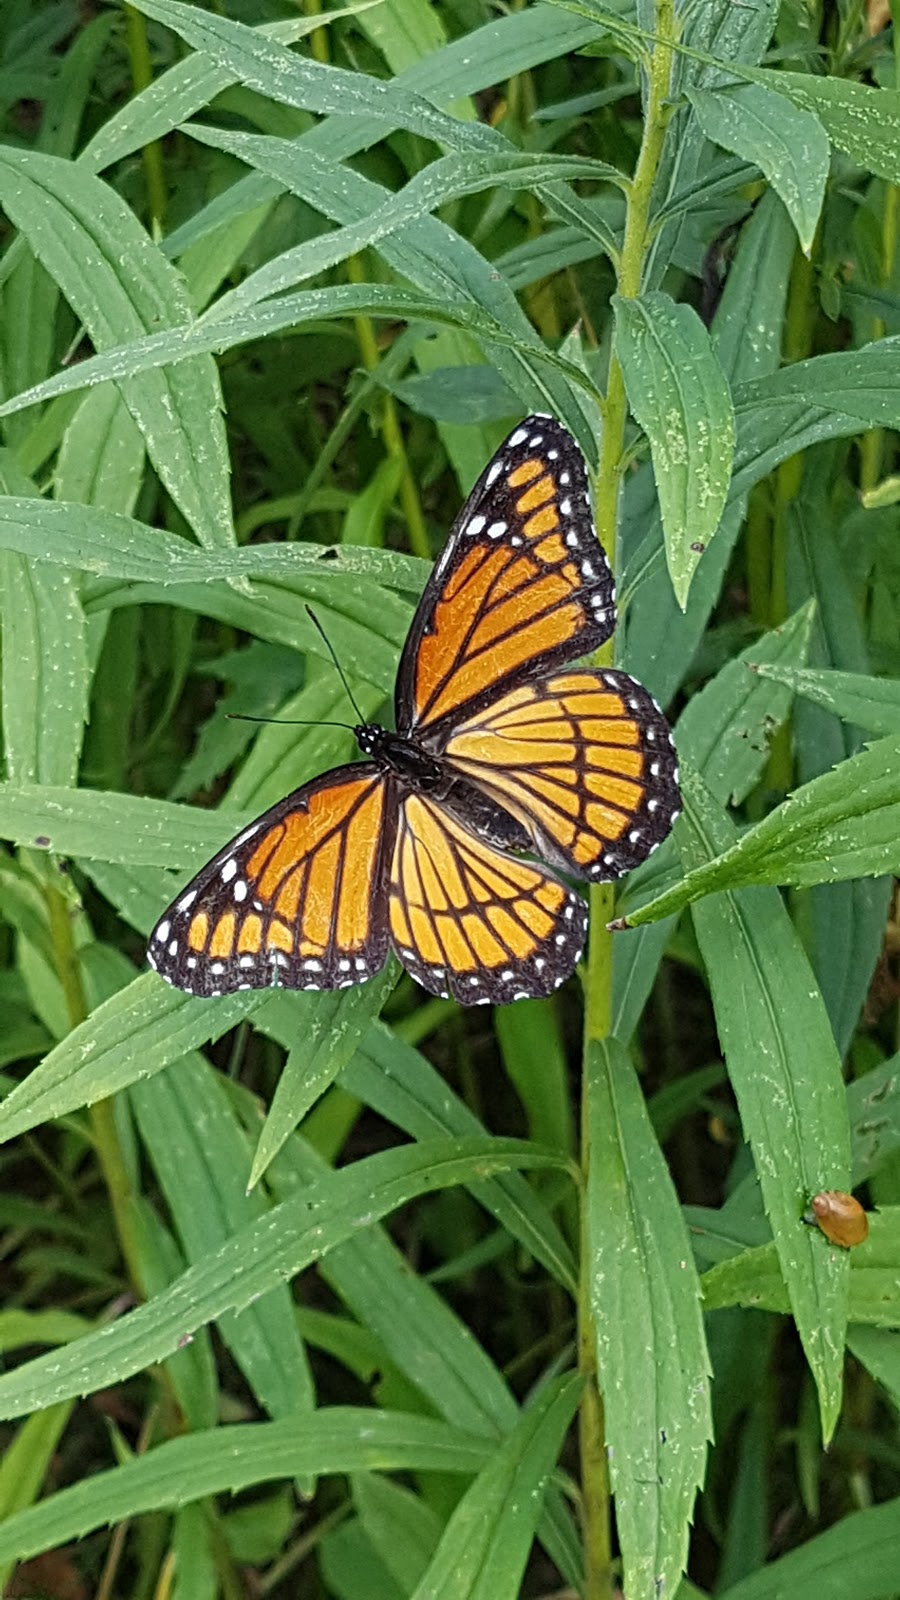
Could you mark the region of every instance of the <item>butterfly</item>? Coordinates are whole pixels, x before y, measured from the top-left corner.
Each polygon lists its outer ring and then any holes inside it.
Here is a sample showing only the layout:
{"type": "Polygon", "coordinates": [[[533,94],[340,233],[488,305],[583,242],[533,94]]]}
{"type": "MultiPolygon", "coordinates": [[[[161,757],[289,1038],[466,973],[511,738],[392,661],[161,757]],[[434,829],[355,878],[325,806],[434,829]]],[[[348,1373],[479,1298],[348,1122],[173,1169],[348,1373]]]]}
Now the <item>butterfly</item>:
{"type": "Polygon", "coordinates": [[[220,850],[167,909],[151,936],[147,959],[168,982],[198,997],[275,985],[304,990],[340,989],[378,974],[391,950],[426,991],[467,1004],[502,1003],[550,994],[573,970],[587,937],[587,906],[564,879],[610,880],[640,864],[667,835],[679,811],[677,761],[667,721],[647,691],[624,672],[572,665],[610,637],[615,624],[615,591],[610,567],[594,531],[585,463],[573,437],[556,420],[533,414],[512,432],[483,473],[462,508],[422,595],[400,658],[395,694],[396,733],[374,724],[353,729],[365,760],[330,770],[284,798],[220,850]]]}

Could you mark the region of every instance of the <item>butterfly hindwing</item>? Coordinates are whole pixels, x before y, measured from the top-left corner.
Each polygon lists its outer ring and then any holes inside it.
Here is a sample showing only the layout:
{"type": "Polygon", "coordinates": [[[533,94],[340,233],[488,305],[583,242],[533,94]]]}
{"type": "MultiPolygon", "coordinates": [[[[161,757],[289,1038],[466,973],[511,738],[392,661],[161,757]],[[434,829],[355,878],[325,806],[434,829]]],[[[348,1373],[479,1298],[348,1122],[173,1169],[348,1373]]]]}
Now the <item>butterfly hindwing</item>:
{"type": "Polygon", "coordinates": [[[584,459],[570,434],[552,418],[531,416],[514,431],[482,475],[460,513],[424,593],[405,644],[398,675],[396,701],[398,730],[415,734],[429,749],[439,749],[445,732],[475,702],[498,695],[516,683],[592,651],[611,635],[615,619],[615,592],[609,565],[594,531],[584,459]]]}
{"type": "Polygon", "coordinates": [[[221,850],[164,913],[151,937],[147,958],[165,979],[190,993],[205,996],[274,985],[297,989],[336,989],[371,977],[382,968],[388,951],[387,898],[384,876],[396,821],[393,788],[372,763],[358,763],[330,771],[285,798],[221,850]]]}
{"type": "Polygon", "coordinates": [[[534,851],[571,875],[592,880],[611,880],[640,864],[667,835],[680,809],[677,760],[667,721],[647,691],[624,672],[576,668],[520,687],[479,708],[449,736],[444,753],[451,765],[526,827],[534,851]]]}
{"type": "Polygon", "coordinates": [[[401,801],[390,886],[390,924],[392,944],[404,966],[422,986],[434,994],[452,997],[465,1004],[500,1003],[550,994],[572,971],[585,942],[588,910],[584,901],[543,867],[508,855],[474,833],[443,806],[425,796],[412,794],[401,801]]]}
{"type": "Polygon", "coordinates": [[[584,459],[571,435],[553,418],[531,416],[511,433],[473,489],[426,586],[402,653],[395,696],[397,735],[374,726],[354,730],[369,760],[333,770],[287,796],[217,854],[164,913],[150,939],[149,960],[165,979],[192,995],[209,996],[245,988],[337,989],[376,975],[393,946],[407,971],[429,991],[470,1005],[549,995],[571,973],[585,943],[586,902],[533,856],[568,875],[589,880],[613,879],[643,861],[669,831],[679,808],[676,756],[666,720],[648,693],[624,673],[571,666],[610,637],[616,618],[611,570],[594,531],[584,459]]]}

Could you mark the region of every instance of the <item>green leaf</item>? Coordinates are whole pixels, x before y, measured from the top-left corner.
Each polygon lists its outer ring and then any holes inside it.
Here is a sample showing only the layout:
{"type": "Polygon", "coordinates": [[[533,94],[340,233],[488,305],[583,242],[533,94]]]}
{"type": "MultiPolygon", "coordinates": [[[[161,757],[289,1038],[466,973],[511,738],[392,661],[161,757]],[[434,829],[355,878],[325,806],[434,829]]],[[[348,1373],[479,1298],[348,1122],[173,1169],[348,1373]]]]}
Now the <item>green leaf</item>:
{"type": "Polygon", "coordinates": [[[806,660],[815,614],[815,602],[807,602],[790,618],[743,649],[689,700],[675,727],[678,751],[700,774],[713,795],[723,804],[740,805],[763,775],[774,733],[785,721],[790,711],[790,694],[761,692],[762,683],[806,660]]]}
{"type": "MultiPolygon", "coordinates": [[[[160,73],[139,92],[133,95],[98,128],[79,156],[79,161],[94,171],[100,171],[153,141],[164,137],[237,81],[239,76],[201,51],[196,51],[160,73]]],[[[359,4],[260,25],[258,30],[261,35],[286,46],[298,41],[319,27],[327,27],[343,17],[358,14],[380,0],[362,0],[359,4]]]]}
{"type": "MultiPolygon", "coordinates": [[[[418,596],[430,571],[430,562],[391,551],[292,543],[259,546],[229,551],[200,551],[184,539],[125,516],[96,507],[24,497],[0,496],[0,547],[43,561],[50,561],[101,577],[161,585],[202,584],[248,575],[286,583],[305,572],[345,590],[355,575],[418,596]]],[[[360,583],[356,591],[372,606],[390,605],[390,598],[378,596],[377,590],[360,583]]]]}
{"type": "Polygon", "coordinates": [[[580,1378],[570,1375],[551,1381],[527,1409],[502,1447],[498,1449],[455,1508],[430,1565],[412,1594],[411,1600],[516,1600],[539,1517],[545,1489],[579,1398],[582,1386],[580,1378]]]}
{"type": "MultiPolygon", "coordinates": [[[[720,855],[687,873],[678,885],[627,915],[628,927],[655,920],[722,889],[733,889],[753,884],[789,884],[803,886],[895,872],[900,866],[900,740],[895,737],[880,740],[832,770],[798,789],[720,855]]],[[[697,795],[696,780],[690,773],[682,773],[682,796],[693,798],[697,795]]]]}
{"type": "Polygon", "coordinates": [[[218,997],[218,1001],[198,1000],[162,984],[155,973],[146,973],[96,1008],[86,1020],[68,1034],[0,1104],[0,1141],[7,1141],[30,1128],[97,1101],[150,1076],[194,1048],[220,1037],[249,1013],[262,997],[248,993],[218,997]]]}
{"type": "Polygon", "coordinates": [[[4,1523],[0,1531],[0,1559],[26,1560],[32,1555],[82,1536],[93,1529],[156,1510],[171,1510],[211,1494],[231,1493],[280,1478],[369,1469],[470,1473],[481,1468],[489,1447],[485,1441],[438,1420],[365,1408],[333,1407],[304,1418],[300,1428],[296,1416],[270,1423],[242,1423],[167,1441],[146,1454],[112,1470],[89,1476],[4,1523]]]}
{"type": "Polygon", "coordinates": [[[288,1201],[232,1236],[213,1256],[189,1268],[168,1290],[111,1325],[0,1377],[0,1417],[17,1416],[114,1382],[172,1353],[196,1329],[230,1311],[239,1311],[278,1283],[292,1277],[347,1238],[420,1194],[491,1176],[515,1167],[564,1167],[560,1158],[517,1140],[480,1138],[437,1140],[383,1152],[324,1177],[295,1200],[288,1201]]]}
{"type": "Polygon", "coordinates": [[[846,77],[756,69],[747,74],[756,82],[791,100],[794,105],[811,114],[821,123],[831,141],[857,165],[893,183],[900,183],[900,93],[897,89],[875,88],[846,77]]]}
{"type": "Polygon", "coordinates": [[[816,115],[791,104],[784,95],[756,82],[715,89],[688,89],[687,96],[708,139],[759,167],[785,204],[794,223],[803,252],[809,256],[823,201],[830,160],[829,141],[816,115]]]}
{"type": "Polygon", "coordinates": [[[700,1295],[688,1234],[672,1182],[648,1118],[645,1101],[626,1050],[613,1038],[589,1046],[586,1062],[590,1149],[587,1203],[589,1293],[596,1332],[599,1385],[603,1397],[607,1445],[627,1594],[638,1595],[673,1592],[685,1568],[693,1503],[703,1478],[712,1425],[709,1392],[709,1362],[700,1311],[700,1295]]]}
{"type": "MultiPolygon", "coordinates": [[[[73,572],[55,569],[41,561],[33,562],[11,552],[0,553],[0,616],[4,645],[2,679],[2,708],[7,777],[16,782],[70,785],[76,782],[88,705],[90,681],[86,627],[78,580],[73,572]]],[[[28,495],[34,487],[10,450],[0,452],[0,481],[4,488],[28,495]]]]}
{"type": "Polygon", "coordinates": [[[621,365],[631,409],[649,439],[665,537],[666,558],[675,594],[684,609],[689,588],[699,558],[717,530],[728,492],[734,443],[734,417],[727,383],[711,347],[708,335],[693,308],[676,304],[666,295],[653,291],[633,300],[614,297],[616,353],[621,365]]]}
{"type": "Polygon", "coordinates": [[[295,1033],[260,1136],[248,1181],[249,1189],[257,1183],[288,1136],[330,1086],[351,1058],[371,1021],[379,1013],[397,978],[397,964],[391,960],[385,970],[371,981],[340,992],[324,993],[316,998],[320,1001],[299,1034],[295,1033]]]}
{"type": "Polygon", "coordinates": [[[441,1520],[420,1496],[378,1473],[355,1474],[353,1482],[353,1497],[363,1529],[387,1568],[401,1586],[404,1595],[408,1595],[422,1576],[434,1554],[442,1532],[441,1520]]]}
{"type": "Polygon", "coordinates": [[[737,436],[730,500],[743,494],[782,461],[813,443],[832,438],[850,436],[870,427],[900,427],[900,338],[886,338],[872,343],[857,351],[816,356],[784,367],[769,376],[742,384],[735,390],[734,401],[737,436]]]}
{"type": "MultiPolygon", "coordinates": [[[[814,1249],[822,1256],[841,1258],[849,1271],[849,1316],[855,1324],[893,1329],[900,1323],[900,1207],[891,1207],[869,1214],[869,1238],[849,1250],[829,1243],[816,1227],[808,1228],[814,1249]]],[[[774,1244],[742,1251],[708,1270],[702,1279],[705,1310],[711,1310],[737,1304],[782,1313],[790,1309],[788,1293],[774,1244]]]]}
{"type": "MultiPolygon", "coordinates": [[[[818,1388],[824,1439],[829,1441],[839,1412],[846,1319],[846,1252],[823,1251],[801,1219],[812,1195],[825,1188],[847,1188],[850,1180],[849,1135],[840,1061],[824,1005],[806,956],[780,897],[775,889],[760,889],[736,895],[730,892],[705,899],[693,909],[694,926],[709,980],[720,1040],[738,1103],[743,1131],[749,1141],[797,1327],[818,1388]]],[[[679,843],[686,864],[708,856],[734,835],[733,825],[698,784],[690,793],[679,843]]]]}
{"type": "MultiPolygon", "coordinates": [[[[497,187],[538,191],[566,180],[625,182],[616,168],[591,158],[518,153],[481,155],[448,155],[422,168],[396,195],[385,191],[384,201],[350,224],[308,240],[268,262],[218,301],[207,316],[222,319],[314,276],[426,216],[456,199],[497,187]]],[[[301,145],[271,138],[196,127],[188,129],[199,141],[227,151],[288,184],[292,190],[309,200],[325,182],[334,181],[334,164],[301,145]]]]}
{"type": "Polygon", "coordinates": [[[144,478],[145,450],[142,436],[117,390],[109,386],[101,386],[87,392],[78,405],[61,441],[54,477],[54,497],[60,501],[74,501],[131,516],[144,478]]]}
{"type": "MultiPolygon", "coordinates": [[[[247,1180],[251,1149],[228,1103],[219,1077],[198,1054],[189,1055],[173,1066],[173,1070],[132,1088],[129,1096],[141,1134],[189,1263],[206,1260],[234,1233],[269,1210],[262,1194],[247,1195],[247,1180]]],[[[311,1412],[314,1402],[313,1385],[298,1332],[291,1295],[286,1286],[280,1284],[236,1316],[221,1319],[219,1331],[249,1383],[259,1403],[273,1417],[311,1412]]]]}
{"type": "Polygon", "coordinates": [[[859,727],[872,734],[885,735],[900,735],[900,685],[895,680],[827,669],[797,669],[771,663],[754,662],[753,668],[759,675],[783,684],[792,692],[831,712],[845,722],[859,727]]]}
{"type": "Polygon", "coordinates": [[[527,1112],[529,1137],[566,1153],[574,1153],[576,1146],[573,1113],[569,1089],[566,1054],[562,1036],[560,1010],[554,998],[524,1001],[512,1007],[497,1008],[494,1013],[494,1024],[505,1068],[527,1112]]]}
{"type": "Polygon", "coordinates": [[[492,367],[483,364],[441,367],[390,383],[386,386],[404,405],[417,414],[463,427],[515,417],[520,412],[520,404],[501,374],[492,367]]]}
{"type": "Polygon", "coordinates": [[[74,1313],[62,1310],[53,1310],[34,1312],[11,1308],[0,1313],[0,1355],[22,1346],[46,1344],[53,1345],[64,1344],[90,1331],[91,1324],[84,1318],[74,1313]]]}
{"type": "Polygon", "coordinates": [[[723,1592],[721,1600],[781,1600],[788,1595],[793,1600],[846,1600],[851,1593],[854,1600],[885,1600],[895,1591],[900,1551],[900,1499],[894,1499],[878,1506],[846,1515],[834,1526],[723,1592]]]}
{"type": "Polygon", "coordinates": [[[895,1055],[850,1083],[846,1091],[852,1146],[852,1188],[856,1187],[877,1171],[884,1161],[900,1147],[900,1056],[895,1055]]]}
{"type": "Polygon", "coordinates": [[[247,87],[272,100],[325,115],[366,116],[381,124],[381,136],[400,126],[450,148],[482,152],[501,149],[505,141],[492,129],[480,123],[462,122],[438,110],[429,101],[411,91],[360,72],[329,66],[290,51],[276,40],[238,22],[171,0],[140,0],[136,8],[168,26],[247,87]]]}
{"type": "Polygon", "coordinates": [[[851,1324],[848,1330],[848,1349],[887,1392],[896,1406],[900,1406],[900,1330],[880,1328],[858,1324],[851,1324]]]}
{"type": "MultiPolygon", "coordinates": [[[[73,1402],[65,1402],[27,1418],[15,1435],[5,1446],[0,1469],[0,1520],[5,1524],[19,1515],[38,1497],[44,1478],[50,1469],[73,1408],[73,1402]]],[[[0,1559],[0,1583],[5,1587],[11,1575],[12,1561],[0,1559]]]]}
{"type": "MultiPolygon", "coordinates": [[[[97,350],[126,342],[151,330],[168,329],[171,341],[182,340],[193,318],[181,278],[148,237],[127,205],[113,189],[75,163],[3,145],[0,151],[0,201],[85,325],[97,350]]],[[[223,404],[216,366],[208,356],[198,356],[167,370],[120,383],[121,395],[141,431],[156,472],[204,546],[231,546],[235,542],[228,487],[229,469],[222,411],[223,404]]]]}
{"type": "MultiPolygon", "coordinates": [[[[359,1373],[368,1383],[373,1381],[378,1371],[397,1371],[426,1400],[428,1407],[458,1426],[496,1439],[507,1432],[517,1417],[516,1402],[496,1366],[453,1309],[430,1282],[410,1271],[407,1257],[396,1247],[385,1229],[373,1223],[333,1248],[318,1264],[317,1272],[353,1315],[343,1329],[343,1347],[332,1351],[346,1362],[357,1352],[348,1350],[348,1341],[368,1329],[368,1354],[375,1369],[359,1373]]],[[[302,1199],[329,1172],[325,1162],[299,1135],[288,1139],[272,1164],[266,1181],[280,1200],[302,1199]]],[[[501,1180],[495,1178],[478,1186],[482,1191],[501,1180]]]]}
{"type": "Polygon", "coordinates": [[[584,390],[593,402],[598,398],[593,383],[580,368],[537,340],[527,326],[511,329],[468,299],[424,294],[399,286],[363,283],[303,291],[257,305],[244,312],[196,323],[188,331],[149,335],[88,359],[0,405],[0,416],[11,414],[44,400],[106,380],[121,382],[145,371],[185,361],[202,352],[222,352],[246,342],[269,337],[307,322],[333,317],[351,317],[360,312],[388,321],[400,319],[459,329],[479,340],[487,352],[512,351],[518,369],[527,374],[533,388],[522,397],[530,404],[550,404],[589,450],[591,437],[583,414],[573,413],[571,389],[584,390]],[[554,401],[552,383],[567,379],[568,404],[564,394],[554,401]]]}
{"type": "MultiPolygon", "coordinates": [[[[666,705],[683,680],[720,596],[732,553],[744,520],[744,506],[732,498],[714,541],[695,574],[686,612],[680,610],[664,565],[662,528],[643,478],[651,476],[642,469],[624,481],[621,540],[625,562],[624,587],[633,594],[628,609],[625,649],[621,663],[666,705]]],[[[743,229],[711,329],[714,349],[730,385],[760,377],[780,366],[786,298],[796,251],[796,237],[785,209],[772,190],[765,192],[743,229]],[[745,334],[752,327],[752,339],[745,334]]],[[[709,147],[691,118],[704,150],[709,147]]]]}
{"type": "MultiPolygon", "coordinates": [[[[808,648],[815,607],[809,603],[779,628],[771,630],[733,660],[689,700],[675,727],[675,741],[682,760],[698,768],[711,793],[723,803],[741,803],[763,775],[774,731],[783,723],[789,708],[788,692],[760,693],[760,676],[749,669],[749,660],[803,662],[808,648]]],[[[637,1026],[672,931],[672,919],[665,918],[618,936],[613,947],[614,989],[613,1033],[626,1043],[637,1026]]],[[[681,876],[674,843],[670,838],[643,867],[630,874],[617,906],[627,919],[632,902],[661,891],[681,876]]]]}
{"type": "MultiPolygon", "coordinates": [[[[397,1037],[381,1022],[372,1023],[359,1049],[341,1075],[341,1085],[396,1126],[420,1141],[447,1133],[467,1138],[486,1131],[465,1102],[450,1092],[445,1081],[423,1055],[397,1037]]],[[[577,1291],[577,1275],[572,1253],[542,1199],[518,1172],[510,1172],[475,1186],[472,1192],[504,1228],[573,1296],[577,1291]]],[[[258,1024],[268,1030],[274,1002],[269,1001],[258,1024]]]]}
{"type": "Polygon", "coordinates": [[[212,813],[195,808],[123,794],[35,785],[0,784],[0,836],[23,846],[43,848],[64,855],[141,865],[197,867],[252,818],[246,814],[212,813]]]}
{"type": "Polygon", "coordinates": [[[0,608],[4,645],[3,668],[3,723],[7,774],[14,783],[67,786],[76,782],[83,734],[88,711],[89,674],[85,622],[76,574],[8,552],[0,553],[0,608]]]}
{"type": "MultiPolygon", "coordinates": [[[[0,1521],[5,1522],[26,1507],[38,1496],[44,1476],[57,1449],[59,1441],[71,1414],[72,1404],[65,1402],[28,1418],[13,1438],[5,1446],[0,1469],[0,1521]]],[[[4,1575],[4,1584],[9,1575],[7,1571],[4,1575]]]]}

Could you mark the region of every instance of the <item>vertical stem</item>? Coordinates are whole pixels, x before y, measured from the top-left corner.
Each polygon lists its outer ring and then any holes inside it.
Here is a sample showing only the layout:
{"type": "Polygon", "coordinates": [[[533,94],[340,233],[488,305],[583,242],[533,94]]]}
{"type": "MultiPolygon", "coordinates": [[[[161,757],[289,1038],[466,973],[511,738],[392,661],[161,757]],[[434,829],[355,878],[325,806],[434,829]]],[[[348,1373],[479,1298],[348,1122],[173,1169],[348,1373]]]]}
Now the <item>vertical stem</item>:
{"type": "MultiPolygon", "coordinates": [[[[898,221],[898,206],[900,191],[896,185],[886,183],[882,210],[881,261],[880,279],[883,286],[888,287],[892,281],[896,257],[898,221]]],[[[864,432],[860,445],[860,489],[865,493],[876,486],[882,474],[885,449],[885,429],[877,428],[864,432]]],[[[874,318],[871,333],[872,340],[883,338],[886,325],[881,318],[874,318]]]]}
{"type": "MultiPolygon", "coordinates": [[[[126,36],[134,89],[138,94],[152,82],[153,73],[147,37],[145,18],[130,5],[125,4],[126,36]]],[[[152,141],[144,145],[142,153],[153,234],[156,239],[162,235],[167,203],[167,195],[160,141],[152,141]]]]}
{"type": "MultiPolygon", "coordinates": [[[[587,1379],[580,1416],[580,1431],[586,1600],[609,1600],[612,1590],[609,1475],[605,1446],[603,1405],[597,1381],[596,1340],[590,1301],[590,1262],[587,1249],[587,1216],[583,1214],[578,1315],[579,1368],[587,1379]]],[[[668,102],[677,30],[674,0],[657,0],[656,43],[646,65],[648,87],[642,144],[628,192],[623,246],[618,268],[618,294],[632,299],[640,293],[648,236],[652,195],[671,112],[668,102]]],[[[608,1036],[612,1017],[612,937],[605,928],[613,912],[613,885],[603,884],[591,888],[591,934],[585,982],[585,1050],[581,1130],[582,1194],[586,1196],[591,1155],[588,1112],[590,1043],[608,1036]]],[[[614,350],[610,356],[595,503],[597,533],[614,570],[619,489],[622,475],[627,403],[623,374],[614,350]]],[[[612,662],[612,641],[598,653],[598,664],[612,662]]]]}
{"type": "MultiPolygon", "coordinates": [[[[413,554],[430,560],[430,546],[415,477],[409,464],[395,403],[392,395],[386,392],[383,398],[382,433],[388,454],[401,463],[399,498],[413,554]]],[[[354,320],[362,360],[367,370],[372,371],[378,364],[380,357],[371,319],[359,313],[354,320]]],[[[358,256],[352,256],[347,261],[347,273],[351,282],[360,283],[365,281],[363,266],[358,256]]]]}
{"type": "MultiPolygon", "coordinates": [[[[328,31],[326,26],[315,28],[310,37],[311,52],[314,59],[323,64],[329,64],[330,58],[328,31]]],[[[305,0],[302,9],[309,16],[322,14],[322,0],[305,0]]]]}
{"type": "MultiPolygon", "coordinates": [[[[787,563],[790,508],[800,494],[804,467],[803,455],[795,455],[782,462],[776,470],[771,545],[771,563],[767,627],[774,628],[786,619],[788,609],[787,563]]],[[[818,230],[809,259],[797,248],[792,269],[786,308],[784,344],[784,359],[792,364],[804,359],[812,353],[818,303],[815,288],[815,261],[819,236],[818,230]]],[[[765,780],[767,788],[785,791],[790,788],[793,772],[793,757],[790,727],[785,723],[776,732],[771,744],[765,780]]]]}
{"type": "MultiPolygon", "coordinates": [[[[120,1245],[132,1284],[139,1292],[143,1292],[132,1205],[132,1191],[116,1128],[112,1100],[107,1098],[94,1103],[89,1112],[94,1142],[111,1203],[120,1245]]],[[[62,893],[52,882],[44,882],[43,888],[48,914],[55,966],[63,991],[68,1016],[72,1029],[84,1021],[88,1014],[79,961],[73,938],[68,905],[62,893]]]]}

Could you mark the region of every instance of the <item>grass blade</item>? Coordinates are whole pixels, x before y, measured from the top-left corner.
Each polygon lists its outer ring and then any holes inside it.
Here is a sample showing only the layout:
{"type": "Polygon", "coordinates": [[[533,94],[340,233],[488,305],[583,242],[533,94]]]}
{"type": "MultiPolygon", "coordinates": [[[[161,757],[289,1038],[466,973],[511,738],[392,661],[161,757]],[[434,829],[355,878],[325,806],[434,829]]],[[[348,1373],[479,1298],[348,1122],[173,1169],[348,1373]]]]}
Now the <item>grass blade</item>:
{"type": "Polygon", "coordinates": [[[709,1391],[709,1362],[701,1318],[699,1284],[691,1268],[690,1242],[672,1182],[648,1118],[644,1099],[625,1049],[614,1039],[593,1045],[586,1063],[592,1156],[586,1205],[591,1303],[596,1330],[599,1383],[604,1403],[607,1445],[627,1593],[638,1596],[674,1591],[684,1570],[694,1497],[703,1479],[712,1425],[709,1391]]]}

